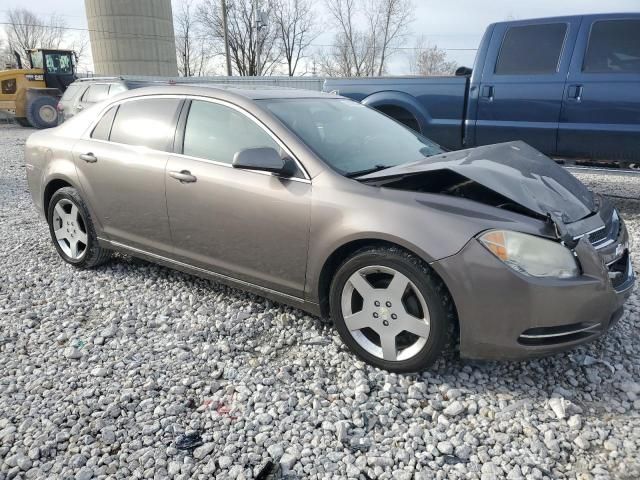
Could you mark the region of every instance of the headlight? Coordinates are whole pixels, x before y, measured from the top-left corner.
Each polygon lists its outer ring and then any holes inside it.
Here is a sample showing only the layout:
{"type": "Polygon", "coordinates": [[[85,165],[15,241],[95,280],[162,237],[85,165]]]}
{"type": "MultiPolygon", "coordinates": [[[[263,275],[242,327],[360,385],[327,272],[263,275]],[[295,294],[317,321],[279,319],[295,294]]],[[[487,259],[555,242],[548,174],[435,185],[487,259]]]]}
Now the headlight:
{"type": "Polygon", "coordinates": [[[559,243],[519,232],[494,230],[486,233],[479,237],[480,242],[492,253],[510,267],[521,273],[537,277],[571,278],[579,275],[579,269],[573,254],[569,249],[559,243]]]}

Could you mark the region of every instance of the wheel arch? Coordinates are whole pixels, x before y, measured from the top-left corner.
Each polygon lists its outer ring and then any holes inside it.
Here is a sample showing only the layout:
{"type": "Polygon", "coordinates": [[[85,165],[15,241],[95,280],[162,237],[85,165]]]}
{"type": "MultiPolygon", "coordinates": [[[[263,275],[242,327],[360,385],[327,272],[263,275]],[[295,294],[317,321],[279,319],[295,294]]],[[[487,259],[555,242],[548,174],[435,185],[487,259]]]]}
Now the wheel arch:
{"type": "Polygon", "coordinates": [[[49,180],[46,185],[43,192],[43,209],[45,218],[48,222],[49,218],[48,217],[49,204],[55,192],[62,188],[67,187],[78,188],[74,185],[67,179],[57,177],[49,180]]]}
{"type": "Polygon", "coordinates": [[[432,117],[428,110],[414,97],[408,93],[396,91],[384,91],[377,92],[363,99],[361,103],[376,109],[388,115],[398,121],[412,128],[414,128],[407,124],[407,119],[404,115],[409,114],[415,122],[418,132],[424,134],[429,126],[432,122],[432,117]]]}
{"type": "Polygon", "coordinates": [[[407,247],[391,241],[387,240],[372,238],[351,240],[333,251],[325,261],[320,271],[318,283],[318,292],[317,292],[321,317],[325,319],[330,319],[329,297],[330,293],[331,283],[338,269],[346,259],[359,250],[366,248],[386,247],[399,249],[410,254],[421,260],[425,265],[441,283],[451,302],[453,312],[453,319],[456,336],[459,332],[458,315],[455,300],[452,295],[450,290],[442,277],[429,264],[423,257],[407,247]]]}

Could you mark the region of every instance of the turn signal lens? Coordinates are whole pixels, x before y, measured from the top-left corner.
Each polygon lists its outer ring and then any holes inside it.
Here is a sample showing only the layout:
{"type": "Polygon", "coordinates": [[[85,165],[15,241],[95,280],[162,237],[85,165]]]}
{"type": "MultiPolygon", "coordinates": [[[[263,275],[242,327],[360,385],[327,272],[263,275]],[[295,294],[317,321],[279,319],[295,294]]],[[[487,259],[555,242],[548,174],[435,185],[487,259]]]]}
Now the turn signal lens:
{"type": "Polygon", "coordinates": [[[494,255],[511,268],[523,274],[538,277],[570,278],[578,276],[580,272],[573,252],[560,243],[518,232],[494,230],[486,233],[479,237],[480,242],[494,255]]]}

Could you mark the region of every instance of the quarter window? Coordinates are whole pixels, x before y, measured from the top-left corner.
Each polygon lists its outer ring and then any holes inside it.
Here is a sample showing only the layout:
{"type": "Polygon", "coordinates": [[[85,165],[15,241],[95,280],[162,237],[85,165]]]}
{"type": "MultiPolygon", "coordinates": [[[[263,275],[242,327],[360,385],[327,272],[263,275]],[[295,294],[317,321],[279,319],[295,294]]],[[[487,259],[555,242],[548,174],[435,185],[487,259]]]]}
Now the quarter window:
{"type": "Polygon", "coordinates": [[[170,142],[175,131],[176,114],[181,100],[176,98],[147,98],[125,102],[120,105],[111,130],[110,140],[113,142],[137,146],[142,146],[157,150],[163,150],[168,151],[170,142]]]}
{"type": "Polygon", "coordinates": [[[640,73],[640,20],[611,20],[609,21],[598,21],[593,24],[591,31],[583,67],[583,72],[588,73],[640,73]]]}
{"type": "Polygon", "coordinates": [[[185,129],[183,151],[185,155],[206,159],[228,164],[232,163],[235,153],[244,149],[263,147],[271,147],[279,151],[279,146],[266,131],[244,115],[227,106],[201,101],[193,101],[190,108],[185,129]]]}
{"type": "Polygon", "coordinates": [[[554,24],[542,24],[511,27],[506,33],[501,48],[495,70],[496,75],[520,75],[543,74],[553,74],[557,72],[568,25],[564,23],[556,23],[554,24]]]}
{"type": "Polygon", "coordinates": [[[103,116],[98,123],[94,128],[91,134],[91,138],[108,141],[114,117],[117,111],[118,106],[114,106],[109,110],[103,116]]]}

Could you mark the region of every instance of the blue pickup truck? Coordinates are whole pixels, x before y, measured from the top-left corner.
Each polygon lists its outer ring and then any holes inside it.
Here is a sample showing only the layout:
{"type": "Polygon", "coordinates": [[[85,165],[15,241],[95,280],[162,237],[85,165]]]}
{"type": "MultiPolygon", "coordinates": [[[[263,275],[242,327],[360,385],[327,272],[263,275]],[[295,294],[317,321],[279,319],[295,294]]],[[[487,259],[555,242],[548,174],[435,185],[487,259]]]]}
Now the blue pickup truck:
{"type": "Polygon", "coordinates": [[[549,156],[628,162],[640,162],[640,13],[634,14],[602,14],[501,22],[488,26],[480,45],[473,70],[451,77],[420,77],[328,79],[323,90],[346,96],[378,109],[422,133],[451,150],[514,140],[523,140],[549,156]]]}

